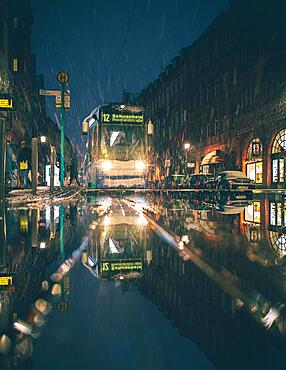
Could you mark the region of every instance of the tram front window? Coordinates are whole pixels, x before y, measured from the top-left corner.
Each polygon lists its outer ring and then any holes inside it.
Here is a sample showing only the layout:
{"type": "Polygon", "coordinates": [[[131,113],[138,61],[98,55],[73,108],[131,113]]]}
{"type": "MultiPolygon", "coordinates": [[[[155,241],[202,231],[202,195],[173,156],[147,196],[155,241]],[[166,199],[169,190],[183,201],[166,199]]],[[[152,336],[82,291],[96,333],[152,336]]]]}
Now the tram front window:
{"type": "Polygon", "coordinates": [[[104,158],[122,160],[140,159],[144,159],[144,129],[142,126],[138,127],[130,126],[132,127],[122,127],[115,125],[107,127],[103,127],[101,132],[100,149],[101,157],[104,158]]]}

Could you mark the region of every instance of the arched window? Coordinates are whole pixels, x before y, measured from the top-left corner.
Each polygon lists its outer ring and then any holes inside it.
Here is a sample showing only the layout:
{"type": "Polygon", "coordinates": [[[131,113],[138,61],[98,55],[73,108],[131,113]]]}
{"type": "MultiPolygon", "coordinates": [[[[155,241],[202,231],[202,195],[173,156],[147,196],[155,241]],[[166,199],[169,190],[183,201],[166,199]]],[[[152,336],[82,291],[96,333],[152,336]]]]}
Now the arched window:
{"type": "Polygon", "coordinates": [[[260,139],[258,138],[254,138],[250,143],[247,149],[246,160],[246,173],[249,178],[254,181],[258,184],[262,184],[263,172],[262,150],[262,144],[260,139]]]}
{"type": "Polygon", "coordinates": [[[269,231],[269,236],[271,245],[274,249],[274,250],[280,254],[286,254],[286,234],[280,233],[282,232],[273,231],[269,231]]]}
{"type": "Polygon", "coordinates": [[[285,170],[286,148],[286,129],[282,129],[284,130],[279,131],[275,138],[274,139],[271,150],[272,173],[272,183],[276,184],[280,183],[281,184],[285,182],[285,170]]]}
{"type": "Polygon", "coordinates": [[[286,129],[283,129],[277,134],[274,140],[272,147],[272,154],[279,153],[285,153],[286,149],[286,129]]]}

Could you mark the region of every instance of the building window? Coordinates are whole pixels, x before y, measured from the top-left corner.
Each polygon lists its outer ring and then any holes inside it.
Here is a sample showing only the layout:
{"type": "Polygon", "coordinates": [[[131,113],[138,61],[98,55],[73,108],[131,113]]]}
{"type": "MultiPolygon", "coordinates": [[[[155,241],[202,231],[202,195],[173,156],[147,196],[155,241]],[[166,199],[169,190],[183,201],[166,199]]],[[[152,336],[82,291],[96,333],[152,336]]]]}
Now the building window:
{"type": "Polygon", "coordinates": [[[282,233],[274,231],[270,231],[269,234],[271,244],[274,249],[280,254],[285,255],[286,251],[286,235],[282,233]]]}
{"type": "Polygon", "coordinates": [[[18,72],[18,60],[19,59],[15,58],[13,60],[13,72],[18,72]]]}
{"type": "Polygon", "coordinates": [[[260,223],[261,220],[260,201],[256,201],[252,203],[245,208],[245,221],[253,223],[260,223]]]}
{"type": "Polygon", "coordinates": [[[254,182],[258,184],[262,184],[263,171],[262,150],[262,144],[260,138],[256,138],[251,141],[251,142],[248,147],[246,158],[246,173],[247,177],[254,181],[254,182]]]}
{"type": "Polygon", "coordinates": [[[285,214],[286,210],[285,208],[285,204],[280,202],[270,202],[270,210],[269,208],[270,219],[269,221],[271,226],[285,226],[285,214]]]}
{"type": "Polygon", "coordinates": [[[14,29],[17,29],[18,27],[18,17],[14,17],[13,20],[13,25],[14,29]]]}
{"type": "Polygon", "coordinates": [[[272,149],[271,159],[272,165],[272,183],[276,184],[281,183],[279,184],[284,184],[285,180],[285,171],[286,149],[286,129],[283,129],[277,134],[273,142],[272,149]]]}

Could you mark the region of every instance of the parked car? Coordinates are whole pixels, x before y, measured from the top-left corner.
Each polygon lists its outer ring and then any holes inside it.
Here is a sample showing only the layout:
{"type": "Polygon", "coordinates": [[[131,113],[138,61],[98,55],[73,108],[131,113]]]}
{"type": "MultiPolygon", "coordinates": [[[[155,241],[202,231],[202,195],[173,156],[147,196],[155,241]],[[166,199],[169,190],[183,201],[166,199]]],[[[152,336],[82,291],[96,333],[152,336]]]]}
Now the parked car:
{"type": "Polygon", "coordinates": [[[191,189],[204,189],[209,188],[208,184],[214,181],[214,178],[212,174],[208,174],[198,173],[200,174],[195,174],[190,176],[188,187],[191,189]]]}
{"type": "Polygon", "coordinates": [[[247,199],[252,198],[253,194],[252,190],[253,190],[255,186],[253,181],[248,178],[243,172],[239,171],[225,171],[218,174],[215,180],[214,184],[217,191],[217,199],[219,200],[223,198],[236,199],[247,199]]]}
{"type": "Polygon", "coordinates": [[[216,209],[218,213],[223,214],[232,215],[239,214],[245,210],[245,208],[251,204],[251,202],[247,200],[233,200],[231,201],[227,201],[218,203],[215,205],[215,209],[216,209]]]}

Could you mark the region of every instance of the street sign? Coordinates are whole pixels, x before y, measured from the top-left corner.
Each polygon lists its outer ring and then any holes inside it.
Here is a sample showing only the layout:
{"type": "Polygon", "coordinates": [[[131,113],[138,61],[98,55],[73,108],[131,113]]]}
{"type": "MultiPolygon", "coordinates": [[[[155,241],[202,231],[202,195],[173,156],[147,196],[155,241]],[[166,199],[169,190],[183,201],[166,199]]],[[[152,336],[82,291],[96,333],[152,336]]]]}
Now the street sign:
{"type": "Polygon", "coordinates": [[[68,82],[70,78],[69,79],[69,74],[66,72],[62,72],[64,71],[60,72],[57,74],[57,78],[58,82],[62,83],[63,84],[67,83],[68,82]]]}
{"type": "MultiPolygon", "coordinates": [[[[66,90],[65,92],[64,103],[64,107],[66,111],[69,111],[70,109],[70,90],[66,90]]],[[[61,95],[56,95],[55,99],[56,107],[57,108],[61,108],[61,95]]]]}
{"type": "Polygon", "coordinates": [[[10,97],[12,96],[6,95],[0,95],[0,111],[12,111],[14,108],[14,99],[10,97]]]}
{"type": "Polygon", "coordinates": [[[56,104],[56,108],[61,108],[61,95],[57,96],[56,97],[56,101],[55,99],[56,104]]]}
{"type": "Polygon", "coordinates": [[[69,294],[70,292],[70,287],[69,276],[64,276],[63,282],[64,288],[63,286],[64,294],[69,294]]]}
{"type": "Polygon", "coordinates": [[[61,91],[59,90],[50,90],[40,89],[39,92],[40,95],[45,96],[59,96],[61,95],[61,91]]]}
{"type": "Polygon", "coordinates": [[[61,313],[67,312],[69,307],[69,306],[68,302],[64,300],[61,300],[57,303],[56,308],[57,306],[57,311],[61,313]]]}
{"type": "Polygon", "coordinates": [[[70,91],[68,90],[65,91],[64,102],[64,106],[65,110],[70,110],[70,91]]]}

